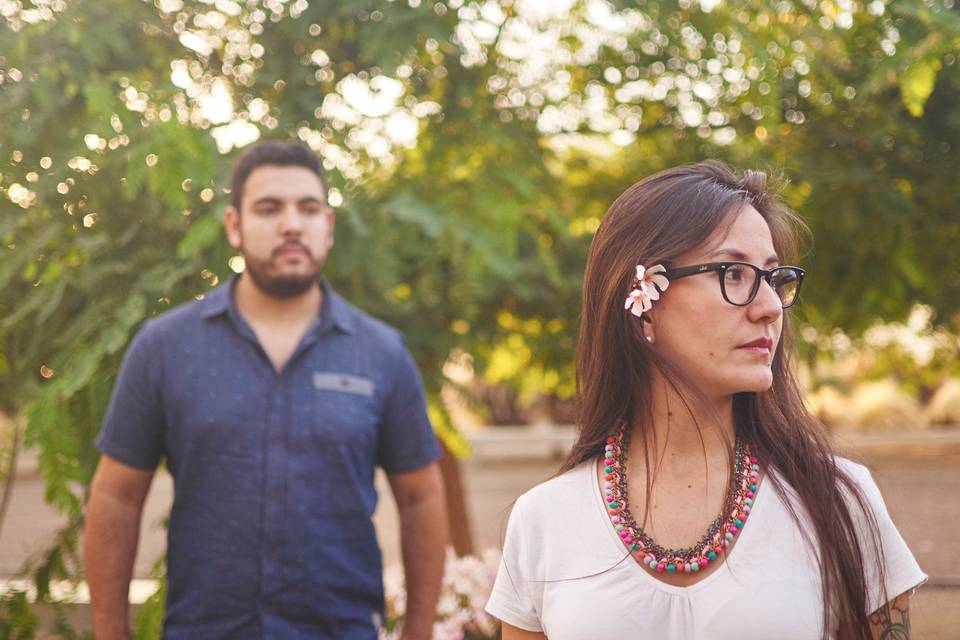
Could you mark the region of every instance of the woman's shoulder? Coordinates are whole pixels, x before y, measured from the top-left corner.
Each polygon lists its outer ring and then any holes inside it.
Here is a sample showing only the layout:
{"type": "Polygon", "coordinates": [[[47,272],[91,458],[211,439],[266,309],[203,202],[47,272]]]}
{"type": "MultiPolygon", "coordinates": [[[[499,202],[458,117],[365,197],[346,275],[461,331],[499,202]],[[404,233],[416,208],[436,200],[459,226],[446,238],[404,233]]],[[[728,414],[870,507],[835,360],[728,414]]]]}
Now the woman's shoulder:
{"type": "Polygon", "coordinates": [[[561,512],[568,512],[573,506],[580,507],[592,496],[591,490],[595,483],[591,484],[591,478],[595,476],[596,458],[592,458],[569,470],[559,474],[533,487],[521,495],[516,502],[516,508],[522,509],[525,515],[529,514],[534,517],[541,517],[561,512]]]}
{"type": "MultiPolygon", "coordinates": [[[[831,459],[838,473],[837,480],[838,488],[850,506],[858,504],[850,494],[850,486],[843,481],[843,477],[849,479],[856,490],[866,499],[867,503],[872,510],[883,509],[883,500],[879,489],[868,467],[848,458],[834,454],[831,459]]],[[[795,488],[780,474],[776,470],[772,470],[773,475],[777,476],[779,493],[782,493],[781,498],[795,502],[799,501],[795,488]]]]}
{"type": "Polygon", "coordinates": [[[878,506],[883,507],[882,497],[878,487],[869,468],[862,464],[839,455],[834,455],[834,459],[837,469],[852,481],[856,487],[861,492],[875,510],[878,506]]]}
{"type": "Polygon", "coordinates": [[[834,454],[833,458],[837,468],[844,472],[850,477],[859,483],[868,481],[872,483],[872,476],[868,468],[864,465],[842,456],[834,454]]]}

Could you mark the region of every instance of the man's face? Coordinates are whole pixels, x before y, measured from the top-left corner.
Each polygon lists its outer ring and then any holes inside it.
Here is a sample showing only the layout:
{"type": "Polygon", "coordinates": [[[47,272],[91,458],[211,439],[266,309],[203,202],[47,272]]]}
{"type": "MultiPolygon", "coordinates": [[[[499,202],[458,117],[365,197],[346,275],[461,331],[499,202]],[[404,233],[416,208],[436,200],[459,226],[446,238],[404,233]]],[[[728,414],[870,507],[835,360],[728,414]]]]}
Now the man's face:
{"type": "Polygon", "coordinates": [[[252,170],[244,186],[240,212],[231,207],[226,211],[224,222],[230,244],[243,255],[249,275],[260,290],[276,298],[290,298],[301,294],[313,287],[325,263],[328,252],[333,243],[334,213],[327,203],[325,189],[319,177],[306,167],[265,165],[252,170]]]}

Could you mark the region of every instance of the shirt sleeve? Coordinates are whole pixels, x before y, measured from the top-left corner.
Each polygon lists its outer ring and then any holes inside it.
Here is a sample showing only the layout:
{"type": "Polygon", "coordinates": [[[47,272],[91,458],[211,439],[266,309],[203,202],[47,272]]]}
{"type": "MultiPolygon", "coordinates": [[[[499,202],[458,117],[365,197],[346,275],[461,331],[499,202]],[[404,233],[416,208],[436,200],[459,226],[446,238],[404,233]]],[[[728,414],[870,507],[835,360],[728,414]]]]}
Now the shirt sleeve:
{"type": "Polygon", "coordinates": [[[532,599],[528,581],[531,574],[529,550],[526,540],[527,532],[523,523],[522,504],[523,496],[515,504],[510,516],[499,569],[485,609],[489,614],[511,625],[527,631],[536,632],[543,632],[537,610],[532,599]]]}
{"type": "MultiPolygon", "coordinates": [[[[848,463],[847,470],[860,488],[876,522],[879,536],[879,553],[883,566],[883,582],[880,577],[880,567],[876,564],[877,548],[872,536],[866,535],[860,540],[868,589],[868,614],[877,610],[886,602],[905,592],[911,591],[927,581],[928,576],[923,572],[889,514],[880,491],[868,469],[861,465],[848,463]]],[[[854,508],[854,519],[862,522],[861,531],[870,532],[869,522],[859,509],[854,508]]]]}
{"type": "Polygon", "coordinates": [[[388,473],[400,473],[415,470],[439,459],[440,448],[428,417],[422,381],[414,361],[405,347],[401,347],[401,353],[392,373],[393,377],[392,389],[386,401],[380,427],[376,463],[388,473]]]}
{"type": "Polygon", "coordinates": [[[162,368],[159,349],[155,345],[154,335],[149,321],[134,338],[124,357],[102,428],[96,443],[98,449],[103,453],[125,464],[139,469],[150,470],[156,468],[164,452],[164,429],[165,421],[162,403],[162,368]]]}

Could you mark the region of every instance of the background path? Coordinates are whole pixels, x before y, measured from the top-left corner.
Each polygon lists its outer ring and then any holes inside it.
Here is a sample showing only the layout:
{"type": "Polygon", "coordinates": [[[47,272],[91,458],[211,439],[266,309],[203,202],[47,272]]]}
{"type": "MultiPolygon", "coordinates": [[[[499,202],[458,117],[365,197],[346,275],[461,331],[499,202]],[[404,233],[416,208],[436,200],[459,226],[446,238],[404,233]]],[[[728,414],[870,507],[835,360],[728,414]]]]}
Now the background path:
{"type": "MultiPolygon", "coordinates": [[[[960,430],[883,436],[849,436],[840,442],[841,450],[870,467],[885,499],[890,514],[924,570],[930,575],[930,584],[917,594],[912,615],[917,639],[960,638],[960,545],[956,545],[960,510],[960,430]]],[[[474,439],[475,457],[463,465],[463,482],[467,496],[476,548],[499,547],[511,503],[525,490],[552,475],[559,465],[559,455],[570,444],[568,432],[497,429],[484,437],[482,433],[474,439]]],[[[25,456],[19,469],[16,488],[0,540],[0,582],[16,573],[30,554],[39,552],[63,519],[43,502],[43,483],[30,456],[25,456]]],[[[162,524],[172,498],[172,484],[168,474],[158,473],[148,497],[135,570],[137,577],[149,577],[152,565],[165,549],[165,532],[162,524]]],[[[387,566],[400,561],[396,508],[383,475],[377,477],[381,500],[374,518],[387,566]]]]}

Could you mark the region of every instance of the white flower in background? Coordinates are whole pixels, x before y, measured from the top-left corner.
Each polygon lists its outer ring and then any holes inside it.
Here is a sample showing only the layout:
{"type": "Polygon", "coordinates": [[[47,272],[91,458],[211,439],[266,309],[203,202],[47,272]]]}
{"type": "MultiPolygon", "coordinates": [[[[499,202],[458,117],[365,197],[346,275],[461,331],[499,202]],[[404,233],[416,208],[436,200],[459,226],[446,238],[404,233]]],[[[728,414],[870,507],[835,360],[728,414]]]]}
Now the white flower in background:
{"type": "MultiPolygon", "coordinates": [[[[497,621],[484,611],[500,562],[500,553],[494,549],[487,549],[478,556],[468,556],[458,557],[453,550],[448,548],[445,569],[433,632],[434,640],[462,640],[466,637],[479,640],[496,638],[498,626],[497,621]]],[[[402,568],[394,566],[384,572],[384,584],[386,607],[386,622],[379,635],[379,640],[398,640],[402,633],[402,624],[406,601],[402,568]]]]}

